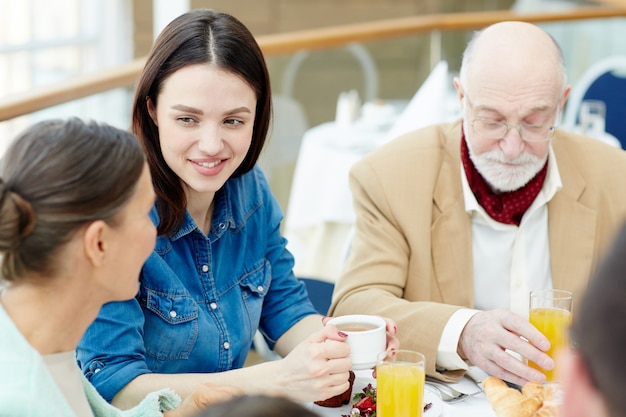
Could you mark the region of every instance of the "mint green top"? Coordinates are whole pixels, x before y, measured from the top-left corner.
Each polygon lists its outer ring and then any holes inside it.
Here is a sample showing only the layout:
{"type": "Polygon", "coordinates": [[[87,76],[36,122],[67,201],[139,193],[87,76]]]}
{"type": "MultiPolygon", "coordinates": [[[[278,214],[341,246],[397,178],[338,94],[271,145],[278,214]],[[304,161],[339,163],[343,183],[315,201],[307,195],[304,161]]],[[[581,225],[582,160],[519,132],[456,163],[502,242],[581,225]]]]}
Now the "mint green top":
{"type": "MultiPolygon", "coordinates": [[[[61,391],[57,386],[42,357],[27,341],[16,327],[0,304],[0,417],[16,416],[31,417],[76,417],[61,391]]],[[[126,411],[122,411],[112,406],[101,397],[93,386],[83,376],[83,382],[86,396],[95,417],[116,417],[120,416],[135,417],[161,417],[163,412],[173,409],[180,404],[180,398],[171,389],[165,389],[149,394],[138,406],[126,411]]]]}

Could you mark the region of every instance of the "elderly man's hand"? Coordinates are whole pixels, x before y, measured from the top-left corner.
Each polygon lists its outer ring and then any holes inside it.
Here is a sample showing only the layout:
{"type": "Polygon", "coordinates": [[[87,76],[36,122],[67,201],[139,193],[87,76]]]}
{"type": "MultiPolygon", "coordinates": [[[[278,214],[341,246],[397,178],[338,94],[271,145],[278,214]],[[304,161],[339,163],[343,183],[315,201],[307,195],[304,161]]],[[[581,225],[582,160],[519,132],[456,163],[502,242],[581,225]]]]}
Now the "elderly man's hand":
{"type": "Polygon", "coordinates": [[[548,370],[554,368],[554,361],[543,352],[549,348],[549,341],[533,326],[526,320],[507,310],[500,309],[480,312],[474,315],[465,326],[459,341],[459,355],[490,374],[515,384],[522,385],[531,380],[545,382],[546,378],[544,374],[528,366],[505,351],[507,349],[514,352],[548,370]]]}

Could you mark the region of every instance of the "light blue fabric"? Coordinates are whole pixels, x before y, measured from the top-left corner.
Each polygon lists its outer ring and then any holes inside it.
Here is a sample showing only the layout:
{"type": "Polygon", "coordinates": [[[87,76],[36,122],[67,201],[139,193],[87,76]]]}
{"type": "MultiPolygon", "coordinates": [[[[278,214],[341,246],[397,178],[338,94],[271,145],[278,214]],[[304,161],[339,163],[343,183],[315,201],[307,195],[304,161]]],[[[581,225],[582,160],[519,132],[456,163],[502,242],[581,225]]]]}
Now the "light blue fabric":
{"type": "MultiPolygon", "coordinates": [[[[255,331],[259,328],[266,337],[270,346],[302,317],[317,313],[308,298],[304,285],[297,280],[292,272],[293,258],[286,248],[286,241],[279,232],[282,213],[260,169],[256,168],[240,177],[230,179],[215,196],[212,224],[208,237],[200,231],[188,213],[182,225],[171,237],[159,236],[154,251],[143,267],[138,296],[131,301],[107,304],[79,344],[78,358],[85,374],[107,401],[135,377],[147,373],[219,372],[242,367],[250,348],[255,331]]],[[[158,223],[156,210],[152,210],[153,222],[158,223]]]]}
{"type": "MultiPolygon", "coordinates": [[[[0,416],[23,417],[76,417],[73,411],[48,370],[41,355],[32,347],[15,326],[1,304],[0,307],[0,393],[0,416]]],[[[162,416],[161,410],[166,411],[173,409],[180,403],[179,397],[170,390],[163,390],[149,395],[143,402],[133,409],[123,412],[112,406],[102,398],[88,381],[84,378],[85,393],[95,417],[113,417],[117,416],[156,417],[162,416]]]]}

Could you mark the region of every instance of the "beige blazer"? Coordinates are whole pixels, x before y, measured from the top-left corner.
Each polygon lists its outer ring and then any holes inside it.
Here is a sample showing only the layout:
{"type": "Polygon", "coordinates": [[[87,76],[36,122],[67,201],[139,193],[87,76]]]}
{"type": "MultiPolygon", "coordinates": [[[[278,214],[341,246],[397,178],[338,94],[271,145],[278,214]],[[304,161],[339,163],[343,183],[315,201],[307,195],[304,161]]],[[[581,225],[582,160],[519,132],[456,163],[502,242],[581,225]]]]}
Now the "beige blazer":
{"type": "MultiPolygon", "coordinates": [[[[461,122],[432,126],[409,133],[390,142],[366,156],[351,168],[350,183],[356,215],[355,235],[345,269],[336,284],[330,314],[335,315],[367,313],[390,317],[396,320],[401,347],[420,351],[427,356],[427,374],[435,375],[436,350],[444,327],[451,315],[460,307],[473,307],[473,281],[471,221],[465,210],[461,183],[460,158],[461,122]]],[[[549,236],[553,287],[571,290],[579,298],[603,251],[626,218],[626,152],[578,135],[557,131],[552,143],[563,187],[548,204],[549,236]]],[[[450,378],[461,376],[461,372],[446,372],[450,378]]]]}

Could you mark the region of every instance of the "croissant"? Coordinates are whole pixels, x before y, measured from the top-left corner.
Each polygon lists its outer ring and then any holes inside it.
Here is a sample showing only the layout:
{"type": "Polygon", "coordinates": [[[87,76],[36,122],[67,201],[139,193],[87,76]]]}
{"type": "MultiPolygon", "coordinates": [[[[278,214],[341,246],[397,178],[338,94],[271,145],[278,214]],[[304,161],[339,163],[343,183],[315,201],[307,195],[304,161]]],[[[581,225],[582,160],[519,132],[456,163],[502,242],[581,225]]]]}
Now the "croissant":
{"type": "Polygon", "coordinates": [[[533,417],[554,417],[558,415],[559,409],[562,402],[562,392],[559,384],[551,383],[553,384],[547,384],[543,386],[543,403],[541,408],[537,411],[533,417]]]}
{"type": "Polygon", "coordinates": [[[483,382],[483,387],[488,400],[498,417],[533,417],[536,412],[542,406],[543,400],[541,395],[535,395],[530,387],[528,390],[529,394],[525,394],[515,389],[508,387],[505,382],[496,377],[488,377],[483,382]]]}
{"type": "Polygon", "coordinates": [[[498,417],[557,417],[562,398],[562,392],[559,384],[554,383],[543,385],[535,381],[527,382],[522,388],[521,392],[515,389],[508,387],[505,382],[496,377],[488,377],[483,382],[483,387],[488,400],[498,417]]]}
{"type": "Polygon", "coordinates": [[[530,381],[525,384],[522,388],[522,394],[528,396],[535,396],[540,397],[543,402],[544,394],[544,390],[543,385],[536,381],[530,381]]]}

